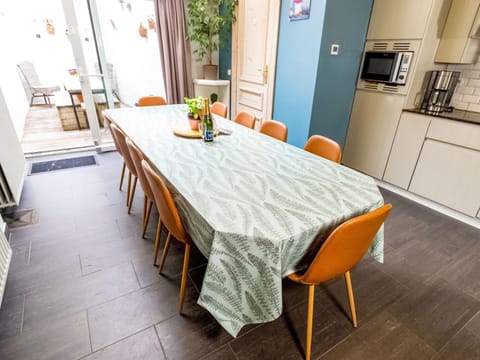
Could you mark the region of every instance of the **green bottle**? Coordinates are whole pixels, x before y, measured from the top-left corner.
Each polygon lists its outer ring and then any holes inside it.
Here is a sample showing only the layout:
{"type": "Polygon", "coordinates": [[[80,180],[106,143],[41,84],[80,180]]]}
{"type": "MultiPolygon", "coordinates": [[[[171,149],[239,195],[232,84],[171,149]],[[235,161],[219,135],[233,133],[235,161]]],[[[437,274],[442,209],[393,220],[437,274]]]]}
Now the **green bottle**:
{"type": "Polygon", "coordinates": [[[211,118],[210,111],[209,103],[209,99],[205,99],[204,110],[204,116],[202,120],[202,136],[204,141],[206,142],[210,142],[214,140],[214,135],[213,122],[211,118]]]}

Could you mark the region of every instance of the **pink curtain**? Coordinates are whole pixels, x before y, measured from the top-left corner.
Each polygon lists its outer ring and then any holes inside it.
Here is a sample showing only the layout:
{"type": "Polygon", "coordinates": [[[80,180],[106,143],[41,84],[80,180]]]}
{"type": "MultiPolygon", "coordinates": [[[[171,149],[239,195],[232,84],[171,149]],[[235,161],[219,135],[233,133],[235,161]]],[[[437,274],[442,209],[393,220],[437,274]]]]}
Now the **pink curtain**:
{"type": "Polygon", "coordinates": [[[168,104],[176,104],[184,102],[184,96],[193,97],[193,84],[191,64],[191,59],[190,42],[186,40],[187,30],[187,24],[185,12],[184,0],[155,0],[155,8],[158,31],[158,35],[160,54],[162,61],[162,68],[168,104]]]}

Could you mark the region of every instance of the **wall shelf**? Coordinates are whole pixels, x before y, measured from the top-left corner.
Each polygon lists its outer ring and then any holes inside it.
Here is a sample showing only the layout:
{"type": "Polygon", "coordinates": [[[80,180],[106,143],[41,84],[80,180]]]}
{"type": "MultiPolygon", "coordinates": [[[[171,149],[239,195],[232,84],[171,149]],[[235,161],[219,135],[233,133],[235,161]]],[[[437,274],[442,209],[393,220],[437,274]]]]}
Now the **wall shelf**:
{"type": "Polygon", "coordinates": [[[228,112],[227,113],[227,118],[230,118],[230,80],[217,80],[197,79],[193,79],[194,86],[194,90],[195,96],[200,96],[208,98],[210,97],[210,94],[214,92],[218,94],[218,101],[219,101],[227,105],[228,112]]]}

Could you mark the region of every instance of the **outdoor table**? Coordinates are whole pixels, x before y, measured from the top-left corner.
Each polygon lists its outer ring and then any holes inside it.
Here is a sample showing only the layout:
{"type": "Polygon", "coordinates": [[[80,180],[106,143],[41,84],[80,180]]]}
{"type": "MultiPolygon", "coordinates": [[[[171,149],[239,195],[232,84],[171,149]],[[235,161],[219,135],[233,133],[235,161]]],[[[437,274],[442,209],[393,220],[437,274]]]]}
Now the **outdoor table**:
{"type": "MultiPolygon", "coordinates": [[[[210,312],[232,336],[236,336],[243,325],[272,321],[282,314],[282,278],[295,271],[304,267],[310,262],[322,243],[335,227],[351,218],[377,208],[383,204],[383,199],[373,179],[353,170],[224,119],[216,117],[216,127],[232,129],[232,135],[218,135],[213,143],[205,143],[198,139],[181,138],[173,134],[173,128],[180,126],[188,127],[186,109],[183,105],[166,105],[168,106],[109,109],[103,113],[120,127],[136,144],[166,183],[172,193],[187,231],[195,244],[208,261],[198,303],[210,312]]],[[[383,261],[383,226],[378,233],[369,252],[378,261],[383,261]]]]}
{"type": "MultiPolygon", "coordinates": [[[[82,95],[82,91],[80,83],[78,77],[70,76],[64,83],[64,87],[66,91],[68,91],[72,105],[75,117],[79,131],[81,128],[80,121],[78,115],[74,98],[74,95],[82,95]]],[[[98,79],[94,78],[90,79],[92,90],[92,94],[105,94],[105,89],[104,89],[102,81],[98,79]]],[[[88,124],[88,118],[87,121],[88,124]]]]}

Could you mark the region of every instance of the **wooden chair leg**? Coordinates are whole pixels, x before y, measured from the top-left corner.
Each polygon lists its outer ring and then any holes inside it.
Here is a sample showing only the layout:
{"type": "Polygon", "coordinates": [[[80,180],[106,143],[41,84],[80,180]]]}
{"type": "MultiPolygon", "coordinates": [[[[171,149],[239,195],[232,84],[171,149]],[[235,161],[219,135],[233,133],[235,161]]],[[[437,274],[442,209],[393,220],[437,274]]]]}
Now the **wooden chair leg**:
{"type": "Polygon", "coordinates": [[[123,162],[122,170],[121,174],[119,190],[122,191],[122,188],[125,174],[126,164],[127,163],[123,162]]]}
{"type": "Polygon", "coordinates": [[[128,208],[129,204],[130,192],[131,185],[131,181],[132,175],[130,171],[129,170],[128,177],[127,188],[126,201],[126,205],[128,208]]]}
{"type": "MultiPolygon", "coordinates": [[[[148,206],[143,227],[142,238],[146,237],[145,236],[145,234],[149,221],[149,219],[150,217],[153,204],[153,201],[150,201],[148,206]]],[[[157,230],[160,232],[161,229],[157,230]]]]}
{"type": "Polygon", "coordinates": [[[355,305],[352,286],[351,281],[350,273],[348,270],[345,274],[345,278],[348,295],[350,307],[352,318],[353,325],[356,329],[357,325],[357,322],[355,306],[355,305]]]}
{"type": "Polygon", "coordinates": [[[147,208],[147,204],[148,202],[147,197],[148,196],[144,195],[144,200],[142,216],[142,229],[143,231],[143,226],[145,223],[146,214],[147,208]]]}
{"type": "Polygon", "coordinates": [[[180,292],[179,307],[179,312],[181,315],[183,308],[185,293],[186,281],[188,273],[188,269],[190,250],[190,245],[186,243],[185,248],[183,267],[180,292]]]}
{"type": "Polygon", "coordinates": [[[137,183],[138,179],[139,178],[135,176],[134,178],[132,190],[130,196],[130,198],[128,206],[128,214],[130,214],[131,213],[131,209],[133,202],[134,197],[137,183]]]}
{"type": "Polygon", "coordinates": [[[167,237],[162,254],[161,260],[159,268],[159,273],[161,273],[163,269],[168,252],[171,240],[171,233],[169,232],[167,236],[167,237]]]}
{"type": "Polygon", "coordinates": [[[314,304],[315,285],[309,285],[308,294],[308,301],[307,320],[306,339],[305,352],[305,356],[306,360],[310,360],[311,356],[312,333],[313,324],[314,304]]]}
{"type": "Polygon", "coordinates": [[[160,239],[162,222],[161,223],[161,219],[159,216],[158,222],[155,240],[154,249],[154,260],[153,265],[156,266],[157,266],[157,260],[159,248],[160,239]]]}

